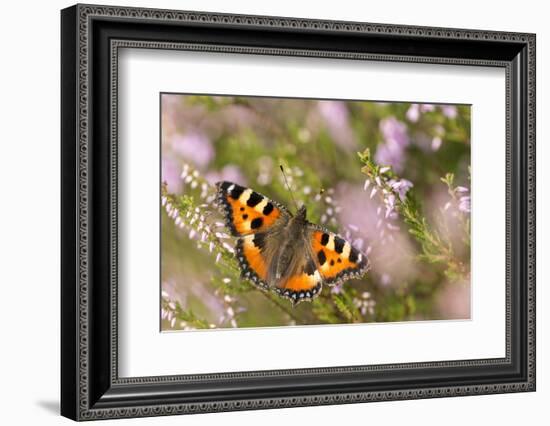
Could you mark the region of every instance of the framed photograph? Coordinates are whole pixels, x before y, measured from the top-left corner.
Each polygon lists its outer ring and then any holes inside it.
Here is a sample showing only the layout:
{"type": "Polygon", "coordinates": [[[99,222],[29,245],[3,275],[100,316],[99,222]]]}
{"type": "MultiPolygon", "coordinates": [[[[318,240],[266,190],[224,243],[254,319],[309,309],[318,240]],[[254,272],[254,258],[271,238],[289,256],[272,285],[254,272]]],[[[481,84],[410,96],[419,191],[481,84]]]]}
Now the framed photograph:
{"type": "Polygon", "coordinates": [[[86,420],[515,392],[535,390],[535,35],[531,34],[86,5],[76,5],[61,11],[62,85],[62,277],[61,288],[62,341],[61,414],[73,420],[86,420]]]}

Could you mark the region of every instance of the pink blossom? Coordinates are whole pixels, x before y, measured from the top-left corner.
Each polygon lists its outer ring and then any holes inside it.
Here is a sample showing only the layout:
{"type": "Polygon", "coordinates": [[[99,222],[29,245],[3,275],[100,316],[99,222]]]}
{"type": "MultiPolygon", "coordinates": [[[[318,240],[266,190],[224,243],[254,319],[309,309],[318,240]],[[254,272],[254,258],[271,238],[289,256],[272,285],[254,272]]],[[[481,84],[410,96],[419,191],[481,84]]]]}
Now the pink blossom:
{"type": "Polygon", "coordinates": [[[379,126],[386,143],[394,144],[402,147],[406,147],[409,143],[409,138],[407,134],[407,126],[402,122],[398,120],[394,117],[389,117],[381,120],[379,126]]]}
{"type": "Polygon", "coordinates": [[[179,168],[175,161],[170,158],[166,156],[163,156],[161,167],[161,178],[162,182],[166,182],[167,186],[167,191],[171,193],[179,193],[182,186],[182,182],[180,178],[179,168]]]}
{"type": "Polygon", "coordinates": [[[453,119],[457,117],[458,113],[456,106],[450,105],[443,105],[442,104],[441,109],[443,113],[447,118],[453,119]]]}
{"type": "Polygon", "coordinates": [[[342,290],[343,283],[339,283],[341,284],[333,285],[335,286],[331,287],[331,293],[334,294],[339,294],[343,291],[342,290]]]}
{"type": "Polygon", "coordinates": [[[435,106],[432,104],[421,104],[420,107],[420,111],[424,113],[425,112],[432,112],[435,110],[435,106]]]}
{"type": "Polygon", "coordinates": [[[402,172],[404,165],[404,154],[403,149],[397,146],[386,144],[379,144],[375,156],[375,161],[379,164],[384,164],[391,165],[396,172],[398,173],[402,172]]]}
{"type": "Polygon", "coordinates": [[[324,119],[331,135],[335,142],[342,148],[349,151],[354,150],[357,144],[353,131],[349,123],[349,113],[345,102],[339,101],[330,101],[319,101],[318,108],[321,115],[324,119]]]}
{"type": "Polygon", "coordinates": [[[219,171],[210,171],[205,175],[205,179],[212,185],[220,181],[228,181],[236,183],[242,185],[247,185],[247,181],[245,177],[238,166],[233,164],[228,164],[219,171]]]}
{"type": "Polygon", "coordinates": [[[442,140],[441,137],[437,136],[433,138],[431,144],[431,149],[434,151],[438,151],[442,144],[442,140]]]}
{"type": "Polygon", "coordinates": [[[471,205],[470,196],[461,196],[459,200],[459,207],[458,205],[459,210],[465,213],[470,213],[471,209],[471,205]]]}
{"type": "Polygon", "coordinates": [[[403,169],[405,160],[404,151],[410,142],[407,132],[407,126],[402,122],[393,117],[389,117],[380,121],[379,127],[384,139],[384,143],[378,145],[375,156],[375,160],[378,164],[382,164],[387,166],[391,166],[395,172],[400,173],[403,169]]]}
{"type": "Polygon", "coordinates": [[[214,149],[208,137],[203,133],[192,131],[184,134],[176,134],[172,139],[172,146],[175,152],[177,153],[187,160],[191,161],[196,167],[205,168],[214,157],[215,153],[214,149]]]}
{"type": "Polygon", "coordinates": [[[407,111],[406,114],[407,119],[411,122],[415,123],[419,120],[420,116],[419,104],[411,104],[411,105],[407,111]]]}
{"type": "Polygon", "coordinates": [[[404,202],[408,190],[414,186],[413,183],[406,179],[396,180],[393,179],[388,182],[392,188],[393,190],[397,192],[402,202],[403,200],[404,202]]]}

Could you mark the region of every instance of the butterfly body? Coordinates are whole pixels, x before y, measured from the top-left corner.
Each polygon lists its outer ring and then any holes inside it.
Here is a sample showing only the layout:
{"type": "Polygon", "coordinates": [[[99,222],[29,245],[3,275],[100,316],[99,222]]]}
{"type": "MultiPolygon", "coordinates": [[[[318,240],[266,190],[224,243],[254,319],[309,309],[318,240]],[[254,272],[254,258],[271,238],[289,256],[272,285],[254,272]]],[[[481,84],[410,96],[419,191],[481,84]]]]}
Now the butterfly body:
{"type": "Polygon", "coordinates": [[[348,279],[361,277],[369,268],[367,257],[338,235],[308,221],[306,207],[302,206],[294,216],[282,205],[252,190],[230,182],[218,182],[217,187],[217,200],[223,211],[226,223],[232,234],[237,237],[236,254],[243,277],[265,290],[272,290],[295,303],[305,300],[311,300],[321,292],[323,282],[329,285],[338,284],[348,279]]]}

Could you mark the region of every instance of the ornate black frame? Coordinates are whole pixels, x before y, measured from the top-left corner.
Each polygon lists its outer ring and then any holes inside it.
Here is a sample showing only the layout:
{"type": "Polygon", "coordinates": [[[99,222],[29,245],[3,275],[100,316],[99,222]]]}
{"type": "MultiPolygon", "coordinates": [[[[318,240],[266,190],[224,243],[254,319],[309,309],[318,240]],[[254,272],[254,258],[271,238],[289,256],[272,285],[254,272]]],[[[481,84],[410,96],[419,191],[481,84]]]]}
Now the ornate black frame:
{"type": "Polygon", "coordinates": [[[61,414],[75,420],[82,420],[328,404],[526,391],[535,391],[535,35],[529,34],[282,18],[84,5],[76,5],[61,12],[62,84],[62,112],[61,125],[62,195],[61,370],[61,414]],[[507,337],[505,358],[443,362],[212,374],[207,375],[119,378],[117,371],[117,129],[117,52],[120,47],[203,50],[272,55],[292,55],[350,59],[478,65],[501,67],[506,69],[507,149],[506,179],[507,215],[506,286],[507,337]]]}

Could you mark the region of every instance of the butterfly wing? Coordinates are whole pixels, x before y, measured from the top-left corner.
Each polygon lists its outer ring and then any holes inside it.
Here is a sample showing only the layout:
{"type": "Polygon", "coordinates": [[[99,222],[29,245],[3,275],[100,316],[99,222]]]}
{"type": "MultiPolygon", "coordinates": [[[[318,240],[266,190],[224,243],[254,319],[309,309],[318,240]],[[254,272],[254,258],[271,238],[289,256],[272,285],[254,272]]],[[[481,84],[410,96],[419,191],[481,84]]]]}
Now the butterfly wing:
{"type": "Polygon", "coordinates": [[[268,270],[277,252],[278,240],[281,234],[281,230],[288,222],[291,216],[284,206],[250,189],[231,182],[224,181],[216,184],[217,190],[217,200],[223,212],[226,225],[233,235],[237,237],[236,252],[242,276],[263,289],[268,289],[268,270]]]}
{"type": "Polygon", "coordinates": [[[305,300],[310,300],[320,293],[323,281],[332,286],[352,278],[359,278],[369,269],[368,258],[343,238],[317,225],[307,223],[305,231],[301,236],[296,235],[297,243],[291,245],[285,244],[288,237],[284,230],[292,216],[284,206],[250,189],[231,182],[218,182],[217,187],[217,200],[223,211],[226,225],[234,236],[238,237],[236,251],[242,275],[263,289],[273,288],[277,293],[295,303],[305,300]],[[284,265],[284,271],[277,271],[278,265],[284,265]],[[281,249],[284,244],[285,252],[281,249]]]}
{"type": "Polygon", "coordinates": [[[303,301],[312,299],[321,292],[323,281],[314,258],[312,256],[308,247],[308,242],[304,240],[304,244],[298,246],[297,251],[294,256],[293,261],[289,266],[288,272],[278,283],[275,290],[278,294],[289,299],[295,304],[303,301]]]}
{"type": "Polygon", "coordinates": [[[303,262],[285,279],[281,281],[275,289],[278,295],[288,298],[293,303],[298,303],[303,301],[312,299],[322,291],[323,280],[316,267],[313,259],[308,256],[303,258],[303,262]]]}
{"type": "Polygon", "coordinates": [[[291,216],[285,207],[263,195],[252,190],[231,182],[224,181],[216,183],[217,191],[217,200],[223,211],[226,224],[234,236],[240,236],[269,231],[275,224],[288,222],[291,216]]]}
{"type": "Polygon", "coordinates": [[[341,283],[353,278],[360,278],[370,267],[367,256],[352,246],[348,241],[336,234],[320,226],[308,223],[305,234],[304,245],[297,245],[297,252],[292,255],[299,262],[292,267],[287,279],[283,280],[276,289],[279,294],[288,298],[294,303],[306,300],[310,300],[320,293],[323,283],[334,285],[341,283]]]}
{"type": "Polygon", "coordinates": [[[323,282],[329,285],[334,285],[345,282],[349,279],[360,278],[370,267],[368,259],[366,255],[352,246],[350,243],[340,236],[320,226],[313,224],[309,224],[309,236],[311,251],[315,259],[318,270],[322,278],[323,282]]]}

